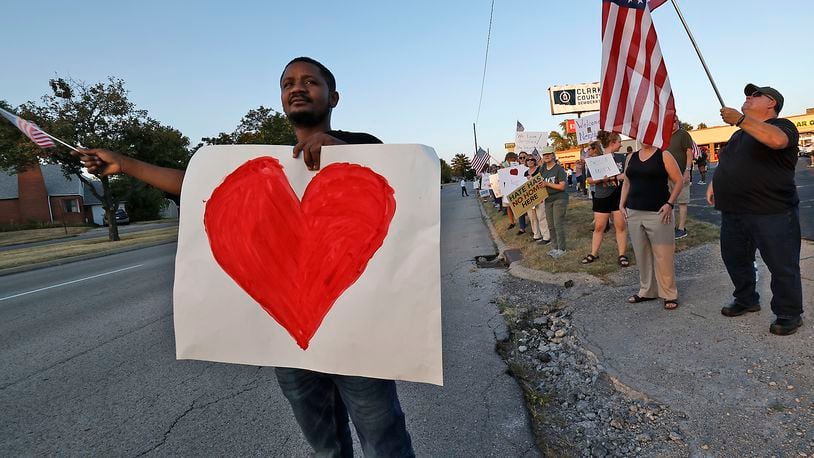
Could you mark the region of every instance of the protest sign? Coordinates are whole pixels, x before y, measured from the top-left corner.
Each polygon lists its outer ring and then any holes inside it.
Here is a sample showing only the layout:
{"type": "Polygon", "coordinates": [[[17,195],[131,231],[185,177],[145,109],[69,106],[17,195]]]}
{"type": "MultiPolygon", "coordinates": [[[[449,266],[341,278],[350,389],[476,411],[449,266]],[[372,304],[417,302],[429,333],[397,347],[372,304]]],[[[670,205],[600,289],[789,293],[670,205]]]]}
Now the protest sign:
{"type": "Polygon", "coordinates": [[[490,175],[490,188],[493,192],[497,198],[501,198],[503,195],[502,191],[501,193],[500,177],[498,173],[490,175]]]}
{"type": "Polygon", "coordinates": [[[514,165],[509,167],[503,168],[498,170],[498,174],[500,178],[501,194],[504,196],[509,194],[527,181],[527,179],[523,174],[529,169],[524,165],[514,165]]]}
{"type": "Polygon", "coordinates": [[[486,173],[483,173],[481,177],[481,184],[480,188],[482,189],[486,189],[486,190],[490,189],[490,184],[489,180],[490,174],[486,173]]]}
{"type": "Polygon", "coordinates": [[[529,209],[541,203],[548,196],[544,178],[539,174],[532,176],[527,182],[512,192],[507,196],[515,217],[527,213],[529,209]]]}
{"type": "Polygon", "coordinates": [[[621,173],[619,168],[615,161],[612,154],[602,154],[602,155],[591,157],[587,157],[585,160],[591,175],[595,179],[615,176],[621,173]]]}
{"type": "Polygon", "coordinates": [[[518,154],[521,152],[527,152],[531,155],[535,149],[539,154],[542,154],[542,150],[547,144],[548,133],[544,132],[516,132],[515,139],[514,152],[518,154]]]}
{"type": "Polygon", "coordinates": [[[483,189],[479,190],[479,196],[485,198],[491,197],[490,196],[490,194],[489,189],[483,189]]]}
{"type": "Polygon", "coordinates": [[[266,366],[301,368],[327,373],[442,384],[440,285],[440,164],[433,149],[418,145],[355,145],[323,146],[319,172],[308,171],[300,159],[293,159],[291,146],[242,145],[220,145],[201,148],[193,157],[184,179],[174,287],[174,314],[177,358],[266,366]]]}
{"type": "Polygon", "coordinates": [[[577,144],[585,144],[596,140],[599,129],[599,114],[597,113],[580,118],[575,119],[576,126],[577,140],[577,144]]]}

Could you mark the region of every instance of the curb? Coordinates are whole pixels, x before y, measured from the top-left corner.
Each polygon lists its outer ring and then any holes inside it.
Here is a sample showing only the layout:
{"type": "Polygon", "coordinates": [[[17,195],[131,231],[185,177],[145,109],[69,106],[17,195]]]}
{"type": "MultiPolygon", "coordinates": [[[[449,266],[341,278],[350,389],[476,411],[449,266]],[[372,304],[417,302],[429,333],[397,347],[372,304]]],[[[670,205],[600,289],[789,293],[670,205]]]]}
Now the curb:
{"type": "MultiPolygon", "coordinates": [[[[574,281],[574,286],[587,287],[593,287],[605,284],[600,278],[586,273],[575,272],[553,273],[546,272],[533,269],[520,265],[520,261],[516,261],[509,264],[508,273],[517,278],[555,285],[563,285],[569,281],[574,281]]],[[[497,247],[499,256],[502,256],[507,247],[498,233],[491,220],[485,211],[482,202],[478,202],[481,214],[489,229],[493,240],[497,247]]]]}
{"type": "Polygon", "coordinates": [[[96,253],[91,253],[83,255],[57,259],[38,263],[8,268],[4,269],[0,269],[0,277],[39,269],[102,257],[147,248],[173,243],[177,243],[177,239],[163,241],[153,242],[125,247],[96,253]]]}

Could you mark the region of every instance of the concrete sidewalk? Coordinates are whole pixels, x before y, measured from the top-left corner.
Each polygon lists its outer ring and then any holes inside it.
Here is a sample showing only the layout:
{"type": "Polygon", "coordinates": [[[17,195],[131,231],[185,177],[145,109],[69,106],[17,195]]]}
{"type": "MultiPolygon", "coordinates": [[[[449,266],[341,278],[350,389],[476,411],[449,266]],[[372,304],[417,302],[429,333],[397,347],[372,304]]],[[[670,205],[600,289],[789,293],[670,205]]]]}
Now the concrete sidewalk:
{"type": "MultiPolygon", "coordinates": [[[[759,284],[763,310],[737,318],[728,318],[720,315],[720,308],[731,301],[732,286],[720,257],[719,245],[703,246],[677,254],[676,265],[681,306],[675,311],[665,311],[660,301],[630,304],[624,300],[638,290],[638,272],[635,267],[612,277],[613,286],[586,288],[587,295],[573,301],[573,322],[581,339],[596,353],[608,372],[627,385],[685,414],[687,419],[682,426],[692,456],[814,456],[814,321],[807,322],[795,335],[782,337],[771,335],[767,329],[774,317],[770,309],[769,273],[761,264],[759,284]]],[[[804,309],[810,312],[814,306],[814,242],[803,241],[801,268],[803,273],[804,309]]]]}
{"type": "Polygon", "coordinates": [[[444,386],[399,382],[399,395],[406,414],[408,428],[413,438],[417,456],[460,456],[529,457],[540,456],[534,440],[521,389],[507,371],[507,366],[495,350],[495,327],[505,327],[496,307],[491,301],[498,293],[505,271],[496,269],[475,269],[475,256],[497,253],[496,249],[483,223],[477,197],[460,197],[460,186],[445,186],[441,192],[441,270],[443,321],[444,386]]]}

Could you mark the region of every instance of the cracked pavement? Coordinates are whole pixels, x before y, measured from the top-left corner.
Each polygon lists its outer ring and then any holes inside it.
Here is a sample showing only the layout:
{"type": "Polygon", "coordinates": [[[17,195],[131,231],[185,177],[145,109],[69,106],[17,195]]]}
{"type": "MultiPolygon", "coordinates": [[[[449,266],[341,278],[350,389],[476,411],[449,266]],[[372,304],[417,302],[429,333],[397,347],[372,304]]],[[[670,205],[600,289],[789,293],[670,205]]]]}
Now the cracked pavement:
{"type": "MultiPolygon", "coordinates": [[[[0,456],[58,455],[133,456],[165,456],[260,455],[294,457],[311,455],[270,368],[175,359],[171,296],[175,244],[169,244],[136,251],[0,277],[0,411],[0,456]],[[7,300],[1,298],[133,265],[143,266],[92,281],[84,281],[7,300]]],[[[445,387],[399,382],[399,393],[418,456],[538,456],[521,392],[495,349],[496,308],[490,301],[495,295],[505,271],[474,268],[474,256],[495,253],[495,249],[481,218],[476,198],[460,201],[455,187],[442,190],[442,284],[445,387]]]]}

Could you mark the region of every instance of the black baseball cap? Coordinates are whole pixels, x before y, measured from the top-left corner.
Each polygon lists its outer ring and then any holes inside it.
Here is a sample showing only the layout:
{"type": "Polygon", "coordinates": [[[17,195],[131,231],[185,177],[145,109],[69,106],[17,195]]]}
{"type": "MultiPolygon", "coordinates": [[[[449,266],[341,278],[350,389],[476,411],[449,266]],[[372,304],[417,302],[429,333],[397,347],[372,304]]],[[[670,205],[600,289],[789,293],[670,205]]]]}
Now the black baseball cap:
{"type": "Polygon", "coordinates": [[[784,103],[784,99],[781,93],[775,89],[771,87],[761,87],[751,83],[745,86],[744,92],[746,96],[751,96],[755,91],[760,92],[768,96],[773,99],[776,103],[775,110],[778,115],[782,108],[784,103]]]}

